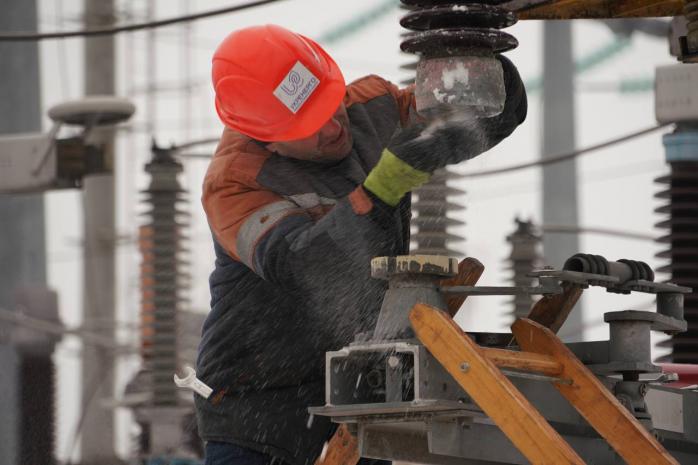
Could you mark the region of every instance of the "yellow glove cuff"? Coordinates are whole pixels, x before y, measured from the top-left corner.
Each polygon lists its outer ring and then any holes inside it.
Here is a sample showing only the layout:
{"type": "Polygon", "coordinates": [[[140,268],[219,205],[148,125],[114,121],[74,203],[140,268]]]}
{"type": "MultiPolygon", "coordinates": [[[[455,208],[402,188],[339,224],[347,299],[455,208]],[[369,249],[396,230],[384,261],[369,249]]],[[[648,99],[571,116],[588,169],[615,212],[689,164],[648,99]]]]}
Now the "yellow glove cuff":
{"type": "Polygon", "coordinates": [[[388,149],[384,149],[379,161],[369,174],[364,182],[364,187],[388,205],[392,206],[396,206],[404,196],[408,192],[418,187],[429,180],[431,174],[414,168],[399,158],[388,149]]]}

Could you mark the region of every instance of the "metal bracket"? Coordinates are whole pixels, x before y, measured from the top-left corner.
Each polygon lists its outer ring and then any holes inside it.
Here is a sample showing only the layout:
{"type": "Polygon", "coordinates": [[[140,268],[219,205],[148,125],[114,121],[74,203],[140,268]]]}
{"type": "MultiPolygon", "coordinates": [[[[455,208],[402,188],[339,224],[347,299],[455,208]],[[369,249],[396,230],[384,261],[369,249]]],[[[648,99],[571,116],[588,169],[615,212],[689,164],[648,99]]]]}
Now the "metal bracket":
{"type": "Polygon", "coordinates": [[[452,295],[466,295],[470,296],[485,295],[517,295],[521,294],[540,295],[549,295],[562,293],[562,289],[560,285],[556,283],[549,283],[542,283],[538,286],[447,286],[439,288],[442,293],[452,295]]]}
{"type": "Polygon", "coordinates": [[[660,283],[643,280],[633,280],[625,282],[622,286],[609,287],[607,291],[611,292],[630,293],[631,291],[656,294],[657,293],[681,293],[686,294],[692,292],[692,288],[669,283],[660,283]]]}
{"type": "Polygon", "coordinates": [[[580,285],[585,288],[591,286],[609,287],[620,282],[619,278],[612,276],[564,270],[535,270],[527,274],[528,276],[542,278],[555,278],[561,281],[580,285]]]}

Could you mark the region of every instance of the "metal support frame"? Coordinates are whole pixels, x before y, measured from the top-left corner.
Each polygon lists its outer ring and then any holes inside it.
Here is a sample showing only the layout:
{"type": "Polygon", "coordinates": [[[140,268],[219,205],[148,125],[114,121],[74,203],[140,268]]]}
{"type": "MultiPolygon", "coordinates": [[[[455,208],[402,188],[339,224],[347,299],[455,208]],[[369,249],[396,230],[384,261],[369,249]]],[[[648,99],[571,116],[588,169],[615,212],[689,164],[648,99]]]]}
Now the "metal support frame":
{"type": "MultiPolygon", "coordinates": [[[[311,413],[332,417],[334,421],[346,424],[357,436],[361,456],[449,465],[528,463],[526,458],[492,422],[491,414],[468,389],[458,385],[457,379],[428,346],[410,336],[354,343],[338,351],[328,353],[326,361],[326,405],[309,409],[311,413]]],[[[671,284],[631,279],[620,261],[607,267],[616,275],[596,274],[565,270],[538,270],[530,274],[540,281],[540,285],[529,287],[454,286],[438,285],[450,263],[430,276],[421,275],[431,258],[421,256],[418,262],[408,257],[374,260],[374,274],[400,283],[413,293],[415,288],[427,288],[433,293],[454,296],[498,295],[525,292],[547,294],[540,302],[555,302],[563,312],[577,300],[582,288],[597,286],[612,291],[653,293],[658,296],[657,313],[634,311],[610,312],[605,316],[613,328],[611,341],[571,344],[567,351],[586,364],[596,393],[602,385],[604,400],[622,408],[624,421],[638,421],[647,428],[653,427],[651,414],[669,403],[691,409],[694,401],[691,391],[671,390],[678,398],[652,394],[645,397],[663,382],[673,379],[660,374],[662,368],[651,364],[649,330],[679,331],[684,328],[680,297],[691,289],[671,284]],[[411,270],[406,274],[376,273],[378,263],[382,270],[411,270]],[[625,350],[629,343],[633,350],[625,350]]],[[[504,381],[515,388],[553,428],[546,433],[559,446],[555,435],[581,455],[581,459],[601,464],[614,464],[617,456],[558,391],[565,386],[574,386],[576,377],[563,371],[554,359],[511,350],[511,336],[472,334],[464,338],[477,349],[478,356],[499,367],[498,386],[504,381]]],[[[656,463],[693,463],[698,457],[695,453],[698,442],[693,436],[696,420],[692,419],[668,432],[655,427],[654,434],[663,440],[672,439],[667,445],[673,459],[652,444],[656,454],[665,460],[656,463]]],[[[393,321],[402,321],[408,304],[384,307],[382,312],[393,313],[393,321]]],[[[461,373],[473,373],[472,359],[455,366],[461,373]]],[[[573,463],[578,463],[564,446],[559,452],[573,463]]],[[[632,426],[634,433],[647,439],[637,426],[632,426]]],[[[405,289],[394,287],[396,294],[405,289]]]]}

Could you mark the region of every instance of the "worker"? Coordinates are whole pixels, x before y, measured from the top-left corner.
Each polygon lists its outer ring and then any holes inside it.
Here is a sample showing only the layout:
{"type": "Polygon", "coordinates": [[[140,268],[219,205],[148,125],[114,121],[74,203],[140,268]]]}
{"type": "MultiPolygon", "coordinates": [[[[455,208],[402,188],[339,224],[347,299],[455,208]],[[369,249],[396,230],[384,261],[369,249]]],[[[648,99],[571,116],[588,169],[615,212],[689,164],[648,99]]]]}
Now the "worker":
{"type": "Polygon", "coordinates": [[[267,464],[312,465],[334,430],[328,419],[309,416],[307,408],[324,404],[324,353],[348,345],[357,334],[373,329],[387,283],[370,278],[370,260],[375,256],[407,255],[409,246],[410,192],[429,179],[434,170],[472,158],[506,138],[526,117],[527,102],[523,84],[513,63],[501,56],[507,96],[502,114],[473,123],[449,122],[429,126],[416,114],[413,90],[399,88],[374,74],[346,85],[340,69],[330,56],[313,40],[273,24],[236,30],[221,42],[213,57],[212,74],[217,112],[226,127],[203,181],[202,203],[214,238],[215,268],[210,277],[211,309],[203,327],[197,365],[198,377],[215,390],[209,399],[196,398],[199,433],[206,442],[206,464],[262,465],[267,464]]]}

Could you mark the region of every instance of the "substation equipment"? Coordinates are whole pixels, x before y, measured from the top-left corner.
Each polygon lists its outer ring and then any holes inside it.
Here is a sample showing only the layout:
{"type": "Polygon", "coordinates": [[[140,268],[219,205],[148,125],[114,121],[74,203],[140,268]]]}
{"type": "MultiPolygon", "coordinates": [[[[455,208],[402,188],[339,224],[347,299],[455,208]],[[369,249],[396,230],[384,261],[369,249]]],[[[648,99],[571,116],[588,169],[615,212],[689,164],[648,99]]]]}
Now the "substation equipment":
{"type": "MultiPolygon", "coordinates": [[[[186,213],[180,206],[186,195],[177,178],[183,167],[174,156],[176,149],[161,148],[153,142],[151,161],[144,167],[151,179],[145,192],[147,223],[140,228],[139,247],[143,257],[141,268],[142,305],[141,320],[141,354],[144,367],[129,383],[123,396],[116,402],[117,406],[130,408],[141,428],[134,455],[147,458],[147,463],[196,463],[203,452],[196,430],[191,396],[180,393],[172,382],[172,373],[177,371],[179,366],[194,359],[195,346],[181,338],[184,333],[197,334],[202,323],[202,316],[184,310],[187,302],[183,290],[188,284],[186,250],[183,244],[187,224],[186,213]]],[[[98,132],[130,119],[136,108],[129,100],[113,96],[91,96],[55,105],[47,112],[54,125],[48,132],[0,136],[0,193],[16,194],[42,192],[58,189],[82,188],[85,176],[113,173],[113,164],[98,132]],[[80,131],[67,137],[60,136],[63,126],[77,127],[80,131]]],[[[45,395],[45,407],[50,409],[53,404],[53,381],[41,384],[51,388],[45,395]]],[[[42,360],[30,360],[41,365],[35,367],[25,364],[24,373],[34,375],[30,370],[47,370],[42,360]]],[[[25,330],[14,332],[19,345],[26,344],[25,330]]],[[[37,296],[24,296],[19,304],[35,301],[37,296]]],[[[42,442],[36,451],[46,449],[42,442]]],[[[46,424],[53,429],[52,421],[46,424]]],[[[52,308],[57,312],[55,301],[52,308]]]]}
{"type": "Polygon", "coordinates": [[[0,136],[0,193],[16,193],[39,192],[56,189],[81,187],[83,179],[87,175],[111,172],[111,161],[107,160],[104,148],[98,140],[92,137],[100,128],[112,126],[118,123],[127,121],[135,111],[135,107],[129,100],[112,96],[92,96],[81,99],[62,103],[49,108],[48,115],[54,123],[48,133],[34,133],[0,136]],[[74,126],[83,128],[81,133],[70,137],[58,138],[59,132],[63,126],[74,126]]]}
{"type": "MultiPolygon", "coordinates": [[[[610,326],[610,340],[567,344],[568,348],[585,364],[638,420],[650,430],[680,463],[691,464],[698,460],[698,390],[672,388],[668,383],[678,381],[677,376],[652,363],[650,331],[659,331],[672,335],[686,330],[686,322],[683,318],[683,298],[690,288],[653,282],[653,271],[645,263],[629,260],[609,261],[594,255],[575,255],[568,260],[563,270],[542,269],[531,273],[538,283],[528,287],[442,286],[440,281],[456,275],[457,260],[435,256],[380,257],[372,261],[372,273],[375,278],[388,280],[389,286],[374,333],[339,350],[326,354],[326,405],[309,409],[313,414],[330,416],[333,421],[347,424],[358,437],[361,456],[437,464],[524,464],[528,461],[416,337],[408,320],[409,310],[418,302],[445,310],[448,296],[561,295],[564,286],[599,287],[618,293],[642,292],[657,296],[657,311],[625,310],[605,313],[604,319],[610,326]]],[[[619,457],[550,383],[566,383],[564,379],[510,370],[502,370],[514,385],[577,452],[587,463],[616,464],[619,457]]],[[[467,333],[481,347],[491,349],[518,348],[510,333],[467,333]]]]}
{"type": "MultiPolygon", "coordinates": [[[[455,109],[484,117],[500,113],[504,104],[505,94],[501,64],[493,55],[516,48],[518,42],[514,37],[500,29],[514,24],[517,20],[513,13],[486,2],[461,3],[438,1],[404,0],[401,5],[409,12],[401,19],[401,25],[414,32],[405,35],[401,45],[402,52],[419,55],[419,61],[402,67],[416,72],[415,96],[421,113],[437,117],[441,114],[449,114],[455,109]]],[[[449,213],[464,209],[462,202],[454,202],[452,198],[466,193],[461,189],[448,185],[448,181],[459,179],[459,174],[445,167],[437,171],[426,184],[415,190],[412,211],[417,216],[411,220],[417,231],[411,236],[416,245],[412,253],[442,255],[460,255],[462,250],[455,249],[451,244],[465,239],[448,232],[448,228],[463,224],[461,220],[453,218],[449,213]]]]}
{"type": "Polygon", "coordinates": [[[185,290],[190,286],[188,251],[185,245],[189,219],[183,204],[188,195],[177,178],[184,168],[175,156],[176,148],[159,147],[153,140],[151,148],[152,159],[144,166],[150,177],[149,185],[143,192],[147,209],[144,213],[148,221],[140,227],[139,246],[142,257],[141,271],[141,347],[142,369],[132,381],[124,397],[141,429],[137,454],[148,458],[144,463],[151,465],[176,463],[182,465],[199,463],[198,458],[203,455],[202,445],[196,430],[192,398],[179,390],[172,381],[172,373],[179,371],[179,367],[194,360],[195,347],[185,340],[187,334],[199,334],[203,316],[185,310],[189,307],[185,290]]]}
{"type": "MultiPolygon", "coordinates": [[[[374,333],[358,335],[352,344],[326,354],[326,405],[309,408],[310,414],[326,416],[346,426],[358,439],[359,454],[363,457],[447,465],[526,464],[530,461],[494,421],[418,338],[409,320],[410,310],[420,303],[447,312],[449,298],[512,295],[532,303],[531,295],[563,299],[570,290],[597,287],[619,294],[644,293],[656,298],[656,311],[632,309],[604,313],[610,332],[609,340],[564,344],[618,402],[672,456],[665,463],[698,464],[698,380],[696,366],[672,364],[658,365],[652,361],[651,331],[669,334],[675,348],[694,343],[695,336],[681,337],[695,328],[692,286],[698,285],[695,265],[698,193],[696,185],[698,99],[691,99],[698,87],[698,64],[681,64],[657,70],[657,120],[677,124],[677,130],[664,138],[672,175],[658,179],[670,187],[659,196],[672,202],[659,210],[672,216],[660,225],[672,231],[664,240],[673,246],[660,256],[671,259],[672,283],[658,283],[648,264],[633,260],[609,261],[599,255],[573,254],[560,271],[543,267],[528,274],[528,281],[505,287],[444,284],[458,274],[458,261],[438,254],[374,258],[371,264],[372,277],[389,281],[374,333]]],[[[414,32],[405,36],[401,49],[418,55],[416,93],[418,110],[431,118],[457,111],[485,117],[499,113],[504,102],[500,65],[493,55],[516,47],[516,39],[501,30],[517,20],[503,3],[515,4],[525,12],[526,4],[540,6],[539,18],[557,18],[553,2],[401,0],[410,11],[400,23],[414,32]]],[[[574,380],[505,367],[501,371],[585,463],[615,464],[624,462],[618,454],[554,385],[574,385],[574,380]]],[[[698,61],[698,1],[684,2],[689,25],[687,36],[680,40],[682,62],[698,61]]],[[[467,337],[483,351],[502,349],[521,350],[512,333],[467,333],[467,337]]],[[[591,8],[574,10],[568,18],[594,16],[591,8]]],[[[463,360],[460,371],[469,371],[469,361],[463,360]]],[[[517,317],[525,311],[517,307],[517,317]]]]}

